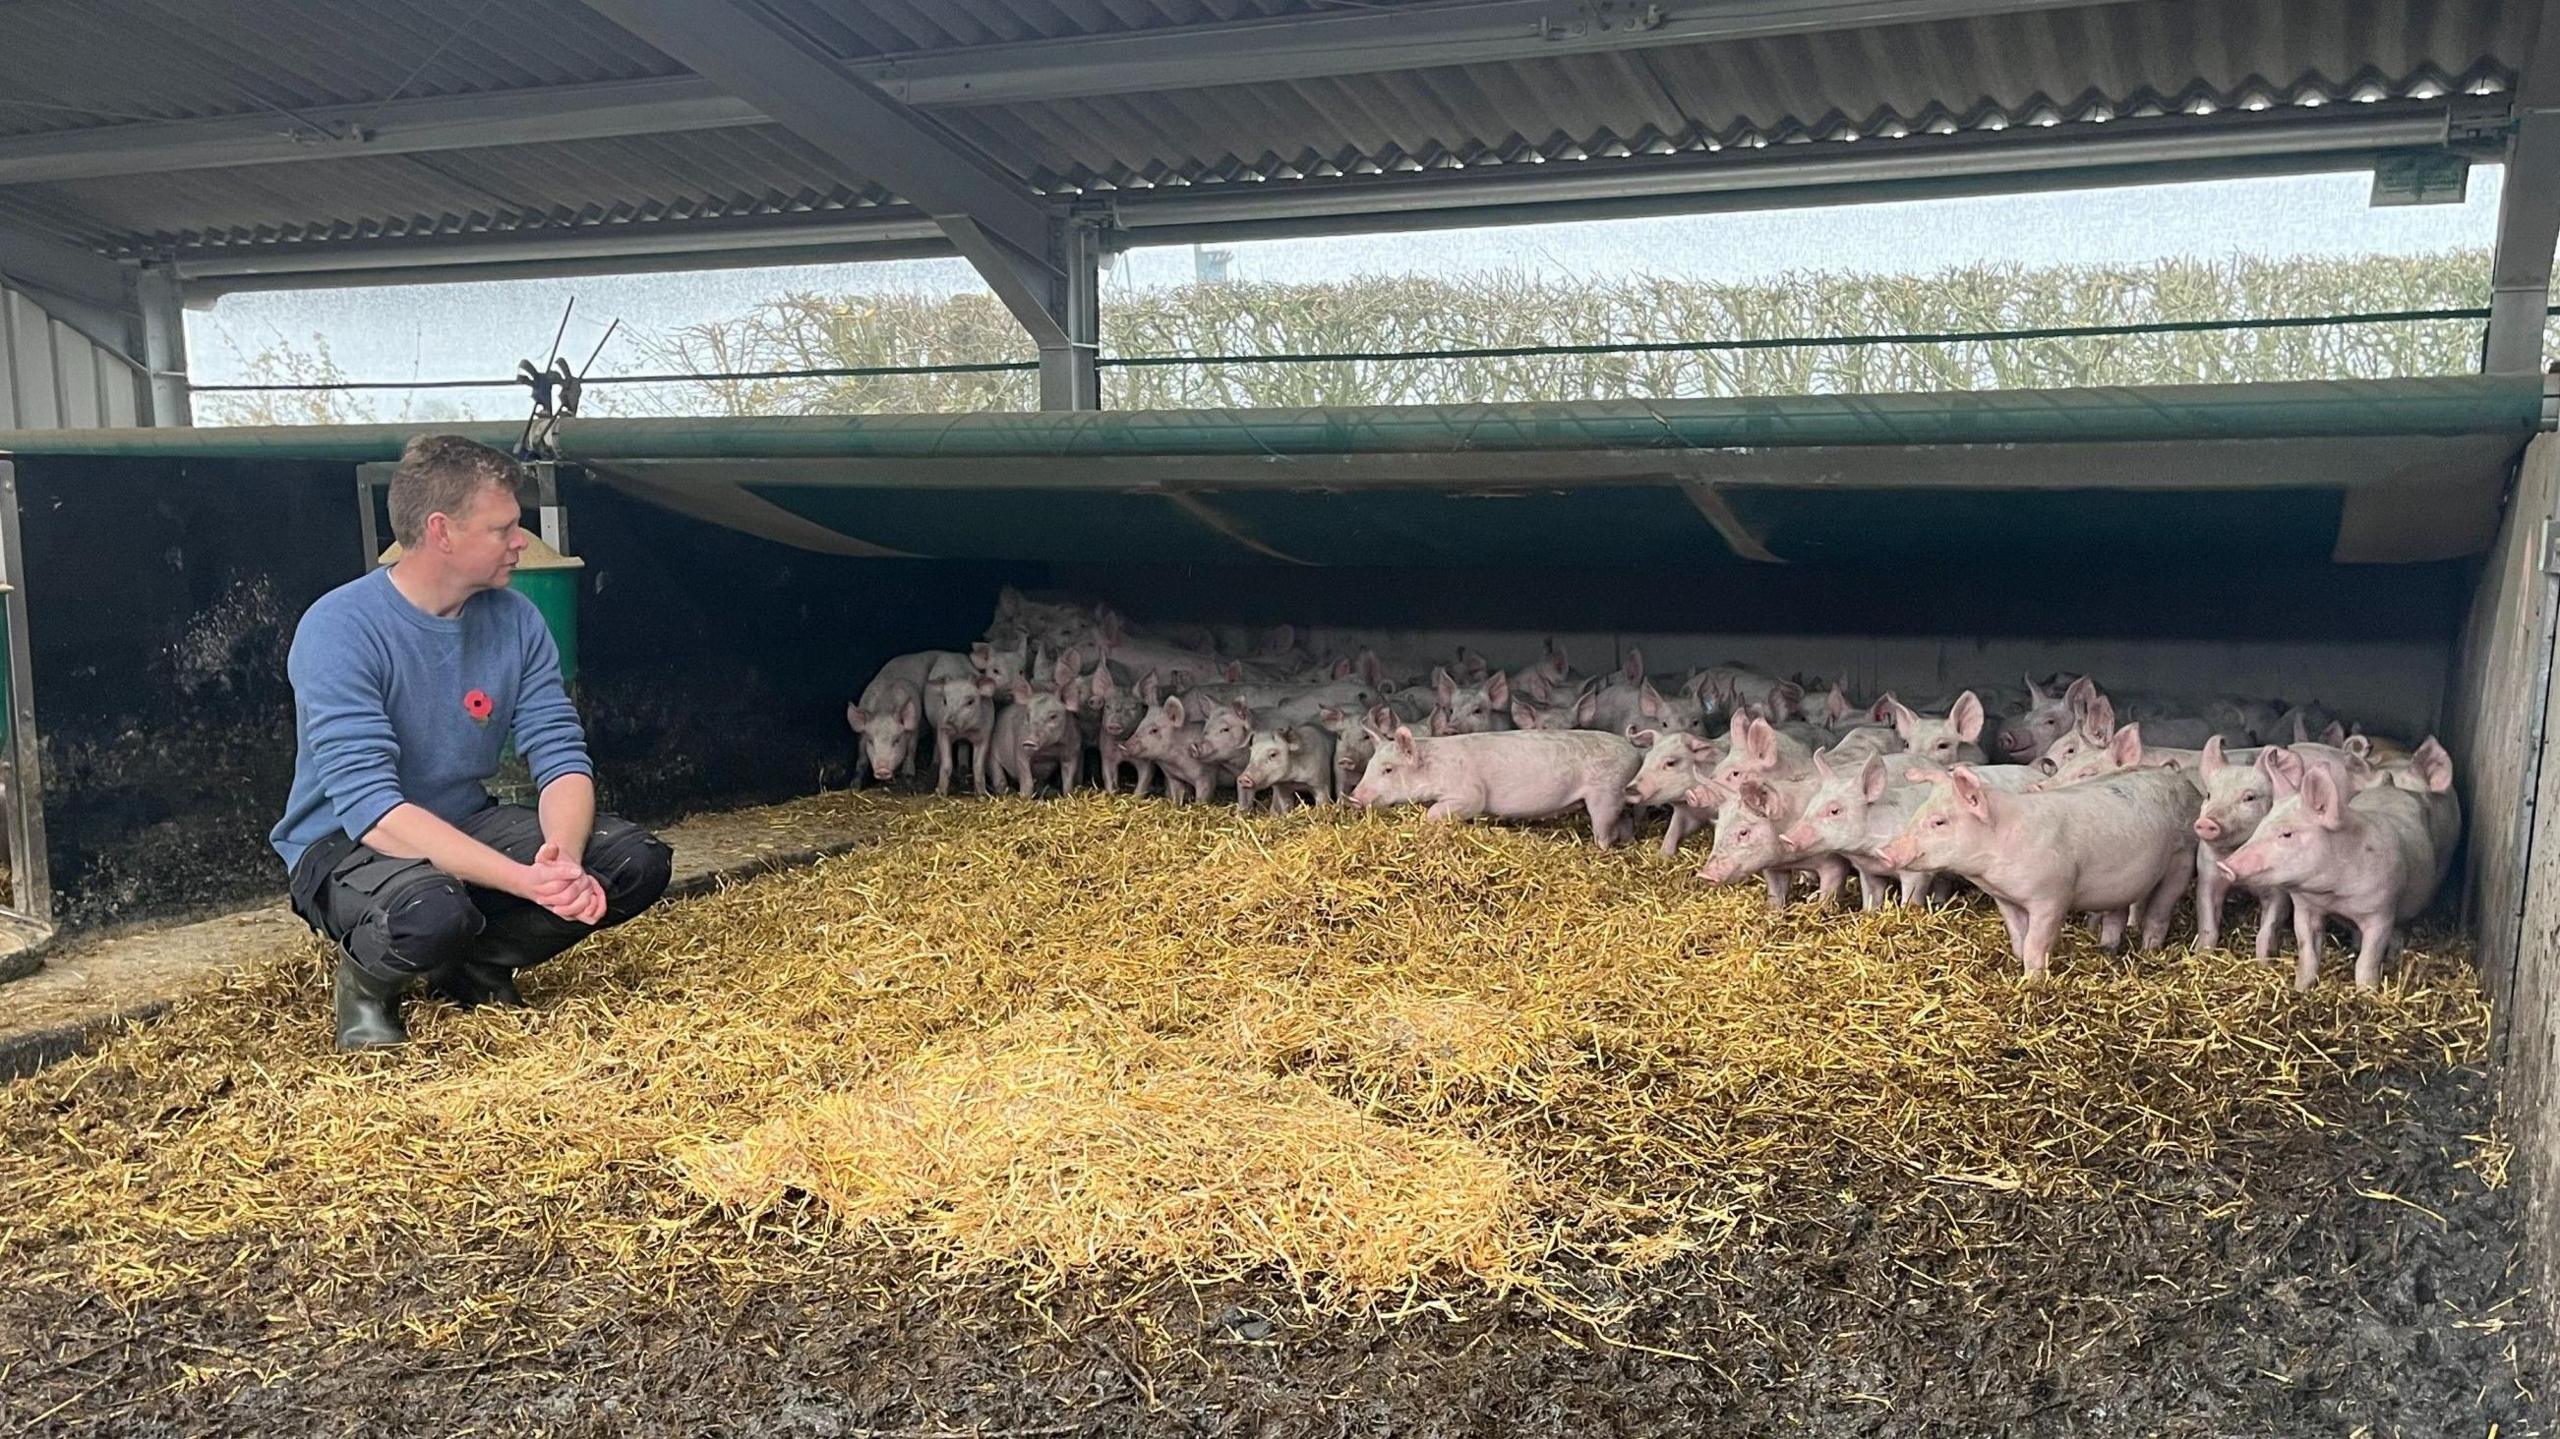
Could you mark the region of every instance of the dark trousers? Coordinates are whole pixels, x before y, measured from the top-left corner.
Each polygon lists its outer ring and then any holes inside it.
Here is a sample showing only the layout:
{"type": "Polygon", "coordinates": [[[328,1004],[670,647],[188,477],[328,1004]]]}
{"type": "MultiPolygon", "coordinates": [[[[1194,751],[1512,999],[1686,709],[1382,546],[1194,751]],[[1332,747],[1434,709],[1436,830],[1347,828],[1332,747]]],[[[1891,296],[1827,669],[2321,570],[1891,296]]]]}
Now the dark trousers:
{"type": "MultiPolygon", "coordinates": [[[[459,881],[425,860],[386,856],[340,834],[313,844],[289,877],[292,907],[313,929],[341,946],[363,969],[386,981],[434,974],[464,960],[519,969],[549,959],[598,929],[620,924],[645,910],[660,897],[670,880],[671,848],[654,835],[620,818],[599,814],[582,861],[606,892],[607,910],[597,926],[568,921],[523,898],[459,881]]],[[[493,806],[458,822],[459,829],[520,863],[531,863],[544,842],[537,810],[521,806],[493,806]]]]}

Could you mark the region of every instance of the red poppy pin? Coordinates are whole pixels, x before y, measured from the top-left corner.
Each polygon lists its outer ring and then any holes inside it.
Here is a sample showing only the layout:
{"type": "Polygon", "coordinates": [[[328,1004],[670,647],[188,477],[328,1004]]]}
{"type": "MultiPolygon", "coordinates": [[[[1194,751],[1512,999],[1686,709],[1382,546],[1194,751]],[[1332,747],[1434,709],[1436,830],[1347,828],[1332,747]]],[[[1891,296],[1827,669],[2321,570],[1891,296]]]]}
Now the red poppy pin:
{"type": "Polygon", "coordinates": [[[467,714],[477,723],[485,725],[493,713],[494,705],[489,695],[483,690],[474,688],[463,697],[463,706],[467,714]]]}

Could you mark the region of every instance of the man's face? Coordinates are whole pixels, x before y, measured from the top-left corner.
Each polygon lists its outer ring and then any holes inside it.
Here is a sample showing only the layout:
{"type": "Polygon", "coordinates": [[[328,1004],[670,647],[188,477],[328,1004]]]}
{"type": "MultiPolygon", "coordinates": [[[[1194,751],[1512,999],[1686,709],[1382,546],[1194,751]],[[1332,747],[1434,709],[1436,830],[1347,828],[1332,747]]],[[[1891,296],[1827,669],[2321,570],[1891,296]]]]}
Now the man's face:
{"type": "Polygon", "coordinates": [[[460,514],[446,514],[447,561],[455,575],[478,588],[506,587],[529,539],[520,524],[521,509],[514,495],[503,486],[481,486],[460,514]]]}

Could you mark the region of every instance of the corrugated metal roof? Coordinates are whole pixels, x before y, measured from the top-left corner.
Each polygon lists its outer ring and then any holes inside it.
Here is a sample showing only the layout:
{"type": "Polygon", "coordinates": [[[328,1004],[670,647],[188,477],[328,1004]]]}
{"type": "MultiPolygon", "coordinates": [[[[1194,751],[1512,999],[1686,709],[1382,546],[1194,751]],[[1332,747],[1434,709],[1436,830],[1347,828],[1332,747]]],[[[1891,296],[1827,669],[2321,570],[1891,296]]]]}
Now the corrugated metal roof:
{"type": "Polygon", "coordinates": [[[291,111],[314,106],[445,95],[680,74],[684,69],[574,0],[81,0],[21,0],[0,7],[0,136],[130,122],[271,113],[289,124],[291,111]]]}
{"type": "Polygon", "coordinates": [[[1395,8],[1399,0],[1380,5],[1373,0],[772,0],[770,8],[842,58],[853,59],[980,45],[1133,33],[1177,27],[1359,8],[1395,8]]]}
{"type": "MultiPolygon", "coordinates": [[[[684,68],[573,0],[12,0],[0,4],[7,45],[0,48],[0,137],[145,120],[203,118],[272,112],[282,121],[301,108],[683,74],[684,68]]],[[[771,8],[847,60],[992,43],[1108,34],[1301,13],[1329,7],[1329,0],[801,0],[776,0],[771,8]]]]}
{"type": "Polygon", "coordinates": [[[286,166],[254,166],[0,188],[0,213],[105,250],[153,252],[566,226],[662,222],[730,215],[769,215],[863,207],[889,202],[888,195],[780,127],[758,126],[514,147],[372,157],[286,166]]]}
{"type": "Polygon", "coordinates": [[[2289,0],[2264,6],[2209,0],[2165,0],[1916,25],[1268,84],[948,112],[944,120],[989,153],[1037,159],[1031,178],[1046,188],[1087,188],[1529,162],[2106,121],[2130,116],[2316,106],[2508,90],[2534,22],[2532,7],[2478,0],[2404,7],[2416,24],[2384,27],[2375,14],[2403,9],[2344,0],[2289,0]]]}
{"type": "MultiPolygon", "coordinates": [[[[1271,83],[935,110],[953,132],[1046,191],[1075,192],[1594,159],[2108,121],[2129,116],[2335,105],[2509,89],[2539,7],[2483,0],[2148,0],[1911,25],[1271,83]]],[[[27,0],[0,6],[0,136],[163,118],[278,113],[314,106],[678,75],[682,69],[573,0],[27,0]]],[[[158,254],[396,236],[861,208],[891,199],[845,165],[771,126],[0,186],[0,220],[118,254],[158,254]]],[[[769,0],[801,31],[849,58],[1151,29],[1335,9],[1324,0],[769,0]]]]}

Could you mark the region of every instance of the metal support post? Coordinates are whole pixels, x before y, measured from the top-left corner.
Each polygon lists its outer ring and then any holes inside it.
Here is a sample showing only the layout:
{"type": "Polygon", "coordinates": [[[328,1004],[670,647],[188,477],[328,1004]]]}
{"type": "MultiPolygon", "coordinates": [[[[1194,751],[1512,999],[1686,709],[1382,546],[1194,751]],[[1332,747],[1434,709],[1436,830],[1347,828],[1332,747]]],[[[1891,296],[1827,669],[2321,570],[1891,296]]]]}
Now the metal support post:
{"type": "Polygon", "coordinates": [[[185,332],[183,285],[172,265],[145,266],[136,277],[136,300],[141,322],[143,357],[148,378],[149,422],[154,428],[193,425],[185,332]]]}
{"type": "Polygon", "coordinates": [[[2491,310],[2483,358],[2486,373],[2531,373],[2541,370],[2555,246],[2560,243],[2560,0],[2543,0],[2539,30],[2518,85],[2514,107],[2515,129],[2509,142],[2491,278],[2491,310]]]}
{"type": "Polygon", "coordinates": [[[394,464],[377,462],[358,465],[356,469],[356,495],[359,513],[361,554],[360,571],[369,571],[376,566],[385,546],[376,493],[386,491],[396,468],[394,464]]]}
{"type": "Polygon", "coordinates": [[[1063,278],[1057,316],[1062,334],[1058,343],[1043,343],[1040,352],[1041,409],[1094,410],[1101,408],[1098,382],[1100,254],[1097,228],[1090,220],[1066,219],[1056,225],[1059,238],[1057,261],[1063,278]]]}
{"type": "Polygon", "coordinates": [[[32,692],[32,664],[21,539],[21,519],[14,463],[0,458],[0,608],[5,608],[8,722],[6,821],[10,850],[11,900],[8,916],[19,930],[34,929],[30,943],[50,937],[52,920],[49,861],[43,811],[44,785],[32,692]]]}

